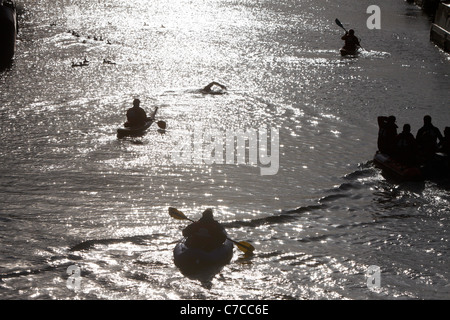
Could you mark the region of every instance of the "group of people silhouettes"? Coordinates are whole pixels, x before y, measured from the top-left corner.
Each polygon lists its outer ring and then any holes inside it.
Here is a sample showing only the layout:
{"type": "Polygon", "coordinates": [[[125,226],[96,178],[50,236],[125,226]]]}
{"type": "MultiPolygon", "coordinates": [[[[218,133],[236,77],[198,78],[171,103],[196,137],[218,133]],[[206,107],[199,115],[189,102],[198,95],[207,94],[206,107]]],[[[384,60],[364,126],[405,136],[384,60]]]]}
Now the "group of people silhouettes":
{"type": "Polygon", "coordinates": [[[437,152],[441,152],[450,155],[450,127],[446,127],[444,131],[444,135],[442,135],[439,129],[433,125],[431,116],[427,115],[423,118],[424,124],[418,131],[415,138],[411,132],[411,126],[408,124],[404,124],[402,132],[397,133],[396,116],[378,116],[379,131],[378,138],[378,148],[379,152],[386,154],[407,165],[418,165],[432,158],[437,152]]]}

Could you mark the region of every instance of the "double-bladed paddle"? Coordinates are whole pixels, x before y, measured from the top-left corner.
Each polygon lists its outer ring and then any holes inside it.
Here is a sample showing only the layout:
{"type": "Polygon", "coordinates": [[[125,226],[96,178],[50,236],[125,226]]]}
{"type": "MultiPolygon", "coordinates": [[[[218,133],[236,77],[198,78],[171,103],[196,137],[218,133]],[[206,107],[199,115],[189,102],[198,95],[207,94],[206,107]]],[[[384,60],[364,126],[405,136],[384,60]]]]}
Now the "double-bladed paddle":
{"type": "Polygon", "coordinates": [[[159,120],[157,123],[158,127],[163,130],[167,129],[166,128],[166,122],[162,120],[159,120]]]}
{"type": "Polygon", "coordinates": [[[340,21],[340,20],[336,18],[335,20],[336,24],[340,27],[347,33],[347,31],[340,21]]]}
{"type": "MultiPolygon", "coordinates": [[[[340,20],[336,18],[335,21],[336,24],[340,27],[347,33],[348,33],[348,32],[340,21],[340,20]]],[[[362,47],[359,43],[359,47],[364,50],[366,50],[362,47]]],[[[358,40],[361,41],[361,39],[358,40]]]]}
{"type": "MultiPolygon", "coordinates": [[[[247,255],[251,255],[255,249],[250,243],[243,241],[238,242],[228,237],[226,238],[231,241],[243,252],[247,255]]],[[[180,220],[188,220],[192,222],[196,222],[195,221],[187,217],[184,213],[177,209],[172,207],[171,207],[167,210],[169,210],[169,215],[174,218],[180,220]]]]}

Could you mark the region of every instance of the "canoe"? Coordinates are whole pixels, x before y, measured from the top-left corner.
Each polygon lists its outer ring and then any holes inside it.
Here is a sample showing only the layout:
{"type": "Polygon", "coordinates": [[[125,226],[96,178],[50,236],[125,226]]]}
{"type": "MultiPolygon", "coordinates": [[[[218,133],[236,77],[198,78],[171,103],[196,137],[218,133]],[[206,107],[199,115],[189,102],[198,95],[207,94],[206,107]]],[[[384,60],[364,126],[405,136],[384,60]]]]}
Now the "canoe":
{"type": "Polygon", "coordinates": [[[146,133],[145,132],[151,125],[154,122],[153,119],[148,119],[150,120],[146,121],[144,125],[139,127],[126,127],[117,129],[117,137],[120,139],[126,137],[137,137],[141,136],[146,133]]]}
{"type": "Polygon", "coordinates": [[[155,120],[155,116],[158,109],[157,106],[151,115],[151,116],[147,118],[147,120],[144,125],[137,127],[128,127],[118,128],[117,131],[117,135],[118,139],[120,139],[126,137],[139,137],[145,134],[146,131],[151,125],[155,120]]]}
{"type": "Polygon", "coordinates": [[[186,237],[175,246],[173,253],[175,265],[179,268],[182,273],[188,276],[197,276],[202,275],[206,276],[210,275],[214,275],[221,271],[224,266],[230,262],[233,256],[233,242],[227,239],[221,246],[211,251],[206,251],[195,248],[188,248],[186,245],[186,237]]]}
{"type": "Polygon", "coordinates": [[[391,175],[398,179],[405,181],[415,181],[423,179],[423,175],[421,169],[417,166],[412,166],[406,165],[396,160],[389,155],[377,152],[374,157],[374,162],[377,166],[386,171],[391,175]]]}
{"type": "Polygon", "coordinates": [[[348,49],[341,48],[340,51],[341,56],[354,56],[358,55],[359,51],[358,49],[354,50],[350,51],[352,50],[346,50],[348,49]]]}
{"type": "Polygon", "coordinates": [[[17,25],[16,6],[14,2],[10,0],[0,0],[0,47],[2,48],[0,51],[0,65],[4,65],[9,63],[12,59],[14,55],[16,47],[17,25]]]}

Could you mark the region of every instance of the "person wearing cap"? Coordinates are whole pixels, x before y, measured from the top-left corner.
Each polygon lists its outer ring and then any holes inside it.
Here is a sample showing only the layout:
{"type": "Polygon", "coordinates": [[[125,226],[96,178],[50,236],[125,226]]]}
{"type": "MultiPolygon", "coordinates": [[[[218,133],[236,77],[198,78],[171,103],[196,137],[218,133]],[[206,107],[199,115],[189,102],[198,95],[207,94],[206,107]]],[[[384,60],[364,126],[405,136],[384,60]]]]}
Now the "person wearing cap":
{"type": "Polygon", "coordinates": [[[439,151],[448,154],[446,155],[450,155],[450,127],[445,127],[444,132],[444,136],[439,145],[439,151]]]}
{"type": "Polygon", "coordinates": [[[350,52],[356,51],[360,45],[359,39],[354,35],[354,31],[355,30],[351,29],[349,31],[345,33],[345,34],[341,39],[345,41],[345,43],[343,49],[350,52]]]}
{"type": "Polygon", "coordinates": [[[379,130],[378,137],[378,150],[382,153],[390,155],[394,155],[395,151],[397,135],[397,130],[398,126],[395,124],[396,120],[395,116],[388,116],[390,117],[383,116],[379,116],[378,119],[379,130]]]}
{"type": "Polygon", "coordinates": [[[133,103],[133,107],[127,110],[127,122],[123,125],[126,127],[139,127],[144,125],[147,120],[147,116],[145,111],[140,107],[140,100],[138,99],[134,99],[133,103]]]}
{"type": "Polygon", "coordinates": [[[182,232],[183,236],[187,238],[186,243],[187,247],[192,248],[197,248],[208,251],[212,250],[218,247],[224,243],[227,238],[227,234],[223,226],[218,222],[214,220],[213,213],[212,209],[208,209],[203,212],[202,217],[198,221],[194,222],[186,227],[182,232]]]}

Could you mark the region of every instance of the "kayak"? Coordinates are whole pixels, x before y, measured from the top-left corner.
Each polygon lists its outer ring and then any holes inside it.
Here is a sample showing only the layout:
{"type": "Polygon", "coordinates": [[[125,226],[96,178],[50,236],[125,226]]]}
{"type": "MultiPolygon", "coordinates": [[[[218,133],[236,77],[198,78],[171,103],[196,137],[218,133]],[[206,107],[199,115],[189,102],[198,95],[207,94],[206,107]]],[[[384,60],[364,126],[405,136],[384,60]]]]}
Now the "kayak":
{"type": "Polygon", "coordinates": [[[418,166],[414,166],[406,165],[396,160],[389,155],[377,152],[374,157],[375,164],[397,178],[402,180],[413,181],[422,180],[423,178],[422,171],[418,166]]]}
{"type": "Polygon", "coordinates": [[[0,51],[0,64],[5,64],[9,63],[12,59],[14,55],[16,47],[17,25],[16,6],[14,2],[10,0],[0,0],[0,47],[2,48],[0,51]]]}
{"type": "Polygon", "coordinates": [[[117,129],[117,135],[118,139],[120,139],[126,137],[138,137],[144,135],[146,130],[148,129],[155,120],[154,118],[158,109],[159,108],[155,108],[155,109],[151,116],[147,118],[147,120],[144,125],[137,127],[125,127],[117,129]]]}
{"type": "Polygon", "coordinates": [[[358,55],[359,51],[358,49],[354,50],[349,50],[342,48],[341,47],[340,52],[341,56],[354,56],[358,55]]]}
{"type": "Polygon", "coordinates": [[[151,125],[153,122],[152,118],[151,120],[146,121],[144,125],[139,127],[126,127],[117,129],[117,137],[120,139],[124,137],[137,137],[142,136],[145,132],[151,125]]]}
{"type": "Polygon", "coordinates": [[[175,246],[173,253],[175,265],[179,268],[182,273],[189,276],[202,275],[206,276],[210,275],[214,275],[221,271],[223,267],[231,261],[233,254],[233,242],[227,239],[221,246],[211,251],[205,251],[201,249],[186,247],[186,237],[175,246]]]}

